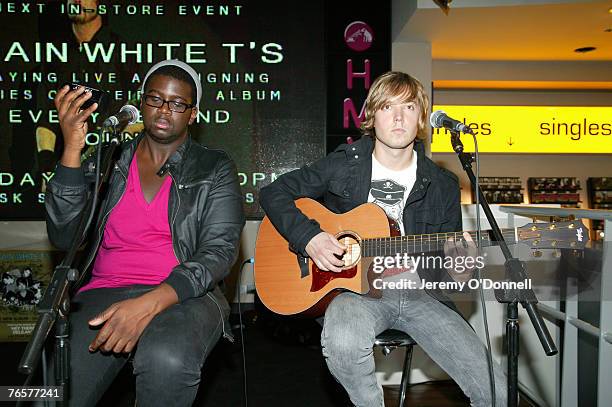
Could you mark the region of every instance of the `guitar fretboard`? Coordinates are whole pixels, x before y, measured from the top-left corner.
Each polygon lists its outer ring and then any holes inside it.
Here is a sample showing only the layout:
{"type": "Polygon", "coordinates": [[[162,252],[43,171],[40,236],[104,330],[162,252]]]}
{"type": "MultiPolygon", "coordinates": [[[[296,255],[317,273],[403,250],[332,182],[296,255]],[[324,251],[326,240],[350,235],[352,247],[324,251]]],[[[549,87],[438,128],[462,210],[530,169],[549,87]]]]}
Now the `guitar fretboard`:
{"type": "MultiPolygon", "coordinates": [[[[364,239],[361,242],[362,252],[364,257],[394,256],[399,253],[416,254],[439,251],[443,250],[445,242],[452,238],[454,241],[464,240],[463,235],[463,231],[459,232],[455,232],[402,236],[364,239]]],[[[482,230],[480,247],[488,247],[497,244],[492,238],[492,230],[482,230]]],[[[516,244],[515,229],[502,229],[502,234],[507,244],[516,244]]],[[[473,231],[468,232],[476,243],[477,237],[477,233],[473,231]]]]}

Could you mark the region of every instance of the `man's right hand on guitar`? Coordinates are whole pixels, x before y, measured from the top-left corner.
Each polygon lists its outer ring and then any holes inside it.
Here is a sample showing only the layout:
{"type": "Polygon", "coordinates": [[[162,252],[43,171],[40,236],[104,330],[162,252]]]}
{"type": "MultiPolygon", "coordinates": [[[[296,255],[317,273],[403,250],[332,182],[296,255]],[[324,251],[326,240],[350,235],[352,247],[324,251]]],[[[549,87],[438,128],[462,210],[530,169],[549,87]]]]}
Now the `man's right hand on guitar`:
{"type": "Polygon", "coordinates": [[[332,235],[326,232],[321,232],[311,239],[308,243],[305,249],[309,257],[315,262],[319,269],[324,271],[341,272],[344,261],[336,256],[341,256],[346,252],[346,247],[338,242],[338,240],[332,235]]]}

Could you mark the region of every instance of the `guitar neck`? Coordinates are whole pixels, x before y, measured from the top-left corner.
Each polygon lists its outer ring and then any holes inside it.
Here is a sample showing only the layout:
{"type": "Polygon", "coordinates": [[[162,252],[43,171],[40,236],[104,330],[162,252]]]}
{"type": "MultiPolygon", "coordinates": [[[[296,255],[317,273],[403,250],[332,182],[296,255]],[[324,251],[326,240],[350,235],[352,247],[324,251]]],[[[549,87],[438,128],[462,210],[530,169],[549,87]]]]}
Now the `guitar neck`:
{"type": "MultiPolygon", "coordinates": [[[[464,240],[463,235],[464,232],[451,232],[447,233],[428,234],[375,238],[363,239],[361,244],[364,257],[394,256],[398,253],[412,255],[443,250],[445,242],[452,238],[455,240],[464,240]]],[[[496,245],[496,241],[493,238],[492,230],[482,230],[480,247],[487,247],[496,245]]],[[[502,229],[502,234],[505,240],[509,244],[513,244],[517,243],[516,234],[516,229],[502,229]]],[[[474,241],[477,242],[477,233],[474,231],[468,231],[474,241]]]]}

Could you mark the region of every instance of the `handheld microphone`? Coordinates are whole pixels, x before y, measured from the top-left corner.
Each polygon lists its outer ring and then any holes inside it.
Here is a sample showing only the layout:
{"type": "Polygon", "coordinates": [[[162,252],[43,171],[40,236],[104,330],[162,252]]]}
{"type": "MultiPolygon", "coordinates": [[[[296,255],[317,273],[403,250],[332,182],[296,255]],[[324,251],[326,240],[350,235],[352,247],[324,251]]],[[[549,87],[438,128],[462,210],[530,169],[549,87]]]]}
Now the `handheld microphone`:
{"type": "Polygon", "coordinates": [[[450,118],[443,110],[439,110],[432,113],[430,117],[430,123],[432,127],[437,128],[441,128],[443,127],[453,131],[460,132],[468,134],[474,134],[471,128],[463,123],[457,120],[450,118]]]}
{"type": "Polygon", "coordinates": [[[139,117],[139,112],[137,108],[132,105],[124,105],[116,115],[111,116],[104,121],[102,126],[106,128],[113,127],[115,130],[122,129],[128,125],[133,124],[137,122],[139,117]]]}

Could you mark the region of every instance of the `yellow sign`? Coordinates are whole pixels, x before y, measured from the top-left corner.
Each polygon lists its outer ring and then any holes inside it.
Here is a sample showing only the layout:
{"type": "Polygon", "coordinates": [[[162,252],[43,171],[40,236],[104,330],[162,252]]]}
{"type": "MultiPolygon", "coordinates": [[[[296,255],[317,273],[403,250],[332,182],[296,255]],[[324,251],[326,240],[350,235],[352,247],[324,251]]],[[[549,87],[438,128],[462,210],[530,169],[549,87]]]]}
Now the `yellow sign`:
{"type": "MultiPolygon", "coordinates": [[[[497,153],[612,153],[612,107],[504,106],[452,106],[434,106],[432,111],[443,110],[449,116],[470,126],[476,135],[480,152],[497,153]]],[[[453,152],[448,131],[444,129],[433,129],[432,138],[432,152],[453,152]]],[[[465,151],[474,152],[473,136],[462,134],[461,139],[465,147],[465,151]]]]}

